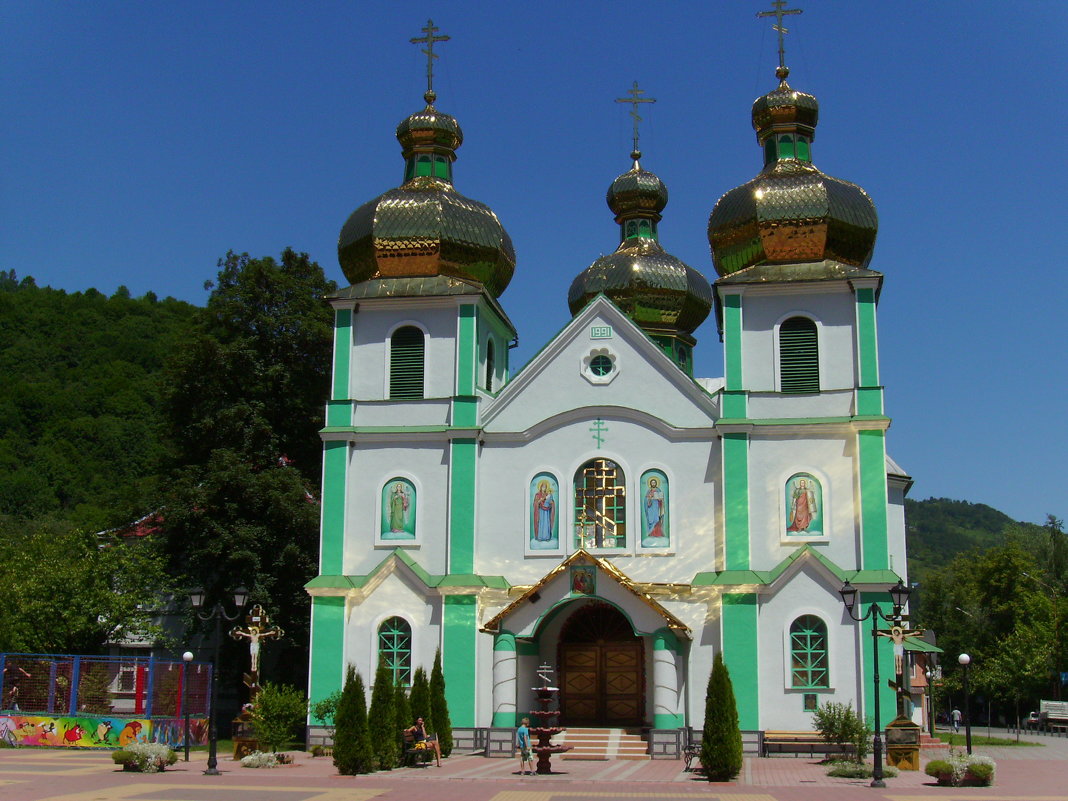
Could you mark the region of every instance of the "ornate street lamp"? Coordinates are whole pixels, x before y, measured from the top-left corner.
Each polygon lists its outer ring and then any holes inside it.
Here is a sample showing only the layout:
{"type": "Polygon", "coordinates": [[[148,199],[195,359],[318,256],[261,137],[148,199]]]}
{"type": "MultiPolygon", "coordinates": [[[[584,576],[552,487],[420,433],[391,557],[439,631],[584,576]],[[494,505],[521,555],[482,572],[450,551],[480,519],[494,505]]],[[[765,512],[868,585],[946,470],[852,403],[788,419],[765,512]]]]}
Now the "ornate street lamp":
{"type": "Polygon", "coordinates": [[[205,775],[221,775],[217,768],[217,729],[216,716],[218,673],[220,656],[221,628],[221,620],[232,621],[237,620],[248,600],[248,590],[242,585],[233,592],[233,600],[237,610],[231,617],[219,601],[209,611],[201,612],[205,598],[204,590],[200,588],[193,589],[188,593],[198,619],[205,621],[213,620],[215,624],[214,652],[209,717],[209,755],[205,775]]]}
{"type": "Polygon", "coordinates": [[[874,710],[873,777],[870,786],[880,788],[885,787],[883,765],[883,746],[880,716],[880,682],[878,662],[878,622],[880,618],[890,622],[900,622],[903,608],[909,597],[910,589],[899,579],[897,585],[888,590],[894,604],[893,612],[888,618],[875,603],[871,604],[868,611],[863,615],[858,617],[854,613],[857,597],[857,589],[847,580],[839,592],[850,618],[857,622],[862,622],[870,618],[872,622],[873,654],[873,679],[874,689],[873,706],[874,710]]]}
{"type": "Polygon", "coordinates": [[[187,651],[181,655],[184,663],[182,679],[182,707],[184,714],[184,761],[189,762],[190,742],[190,714],[188,704],[188,698],[189,666],[194,657],[193,652],[187,651]]]}
{"type": "Polygon", "coordinates": [[[970,712],[969,675],[969,669],[971,658],[966,652],[959,655],[958,660],[963,669],[964,715],[966,735],[966,749],[968,754],[972,755],[972,744],[970,712]]]}

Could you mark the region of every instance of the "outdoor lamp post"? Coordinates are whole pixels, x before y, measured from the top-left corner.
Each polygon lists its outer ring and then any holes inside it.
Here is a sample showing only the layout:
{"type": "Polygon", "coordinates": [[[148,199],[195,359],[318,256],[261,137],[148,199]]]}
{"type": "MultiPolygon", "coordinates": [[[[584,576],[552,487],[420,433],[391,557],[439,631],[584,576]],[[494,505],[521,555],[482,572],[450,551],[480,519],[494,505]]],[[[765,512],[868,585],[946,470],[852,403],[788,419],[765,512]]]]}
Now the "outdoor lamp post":
{"type": "Polygon", "coordinates": [[[210,610],[202,612],[205,596],[204,590],[199,588],[190,591],[189,597],[198,619],[205,621],[213,620],[215,624],[214,655],[210,697],[209,720],[209,755],[205,775],[221,775],[217,768],[217,727],[216,716],[217,692],[221,636],[221,620],[233,622],[238,619],[248,600],[248,590],[241,586],[233,592],[233,601],[238,610],[232,616],[227,613],[221,602],[216,602],[210,610]]]}
{"type": "Polygon", "coordinates": [[[188,704],[188,697],[189,665],[195,656],[191,651],[186,651],[181,655],[184,662],[182,681],[182,707],[184,714],[184,761],[189,762],[190,742],[190,714],[188,704]]]}
{"type": "Polygon", "coordinates": [[[927,684],[928,726],[930,735],[933,739],[935,736],[935,709],[933,689],[934,672],[928,667],[925,672],[927,684]]]}
{"type": "Polygon", "coordinates": [[[880,618],[889,621],[900,621],[903,608],[908,599],[910,589],[899,579],[897,584],[888,590],[895,606],[892,613],[888,618],[873,602],[865,614],[858,617],[854,612],[857,596],[857,589],[847,580],[839,592],[850,618],[857,622],[862,622],[870,618],[872,622],[873,662],[873,679],[874,691],[873,704],[874,716],[873,767],[873,779],[869,786],[880,788],[885,787],[883,767],[883,746],[880,715],[880,700],[879,696],[880,684],[878,661],[878,639],[879,635],[878,622],[880,618]]]}
{"type": "Polygon", "coordinates": [[[963,668],[964,715],[966,735],[966,749],[968,754],[972,755],[972,742],[970,712],[969,677],[969,669],[971,658],[967,653],[961,653],[958,658],[958,662],[963,668]]]}

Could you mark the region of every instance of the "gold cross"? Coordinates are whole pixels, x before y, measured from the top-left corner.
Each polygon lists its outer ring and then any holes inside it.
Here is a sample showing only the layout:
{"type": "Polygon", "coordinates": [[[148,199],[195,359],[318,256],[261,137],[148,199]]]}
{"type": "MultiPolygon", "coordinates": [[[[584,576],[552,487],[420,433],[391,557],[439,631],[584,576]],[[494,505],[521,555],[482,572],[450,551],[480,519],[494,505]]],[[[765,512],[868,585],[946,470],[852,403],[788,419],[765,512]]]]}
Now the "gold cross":
{"type": "Polygon", "coordinates": [[[632,110],[629,112],[633,119],[633,150],[632,157],[636,160],[641,157],[638,149],[639,133],[639,124],[642,119],[638,113],[638,104],[643,103],[655,103],[657,99],[640,97],[645,91],[639,89],[637,81],[634,81],[632,88],[626,93],[631,96],[628,98],[617,98],[614,102],[621,103],[627,103],[632,105],[632,110]]]}
{"type": "Polygon", "coordinates": [[[779,68],[785,68],[784,55],[784,34],[788,33],[788,29],[783,24],[783,16],[788,15],[794,15],[803,13],[801,9],[787,9],[783,7],[787,5],[786,0],[771,0],[774,10],[761,12],[756,13],[758,18],[775,17],[777,21],[773,28],[778,34],[779,68]]]}
{"type": "Polygon", "coordinates": [[[428,19],[426,27],[421,28],[425,35],[421,37],[410,38],[410,42],[414,44],[426,44],[426,48],[421,50],[422,53],[426,54],[428,59],[427,68],[427,79],[428,83],[427,94],[431,96],[426,102],[433,102],[433,90],[432,86],[433,76],[433,60],[440,57],[433,53],[433,43],[447,41],[451,38],[447,35],[437,36],[434,34],[440,29],[434,26],[432,19],[428,19]]]}

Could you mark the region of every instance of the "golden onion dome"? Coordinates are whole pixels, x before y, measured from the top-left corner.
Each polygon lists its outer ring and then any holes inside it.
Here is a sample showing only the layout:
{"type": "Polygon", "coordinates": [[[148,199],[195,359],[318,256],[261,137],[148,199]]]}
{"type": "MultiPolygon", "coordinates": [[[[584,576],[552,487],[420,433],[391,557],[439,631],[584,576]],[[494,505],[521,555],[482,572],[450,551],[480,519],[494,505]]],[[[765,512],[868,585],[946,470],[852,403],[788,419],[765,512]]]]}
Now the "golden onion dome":
{"type": "Polygon", "coordinates": [[[338,260],[347,279],[353,284],[373,279],[446,275],[480,282],[494,298],[504,291],[513,276],[516,259],[511,239],[490,207],[462,195],[452,186],[452,166],[463,138],[460,126],[452,116],[439,112],[434,106],[435,94],[429,90],[424,96],[427,106],[403,120],[396,130],[406,164],[404,183],[360,206],[348,219],[339,233],[338,260]]]}
{"type": "Polygon", "coordinates": [[[607,201],[621,228],[621,241],[616,251],[599,258],[574,279],[568,294],[570,312],[574,315],[602,292],[637,324],[650,334],[691,334],[709,314],[712,304],[712,292],[709,283],[699,272],[665,251],[658,240],[657,225],[667,201],[667,188],[657,176],[641,167],[638,160],[641,154],[634,151],[634,168],[615,179],[607,193],[607,201]]]}
{"type": "Polygon", "coordinates": [[[813,96],[793,89],[786,83],[788,68],[780,67],[776,73],[780,80],[778,88],[753,102],[752,123],[765,153],[765,167],[756,178],[723,194],[709,217],[708,234],[715,270],[722,276],[762,263],[814,262],[828,260],[865,268],[870,261],[878,228],[877,212],[868,194],[856,184],[826,175],[811,163],[811,146],[818,117],[818,104],[813,96]]]}

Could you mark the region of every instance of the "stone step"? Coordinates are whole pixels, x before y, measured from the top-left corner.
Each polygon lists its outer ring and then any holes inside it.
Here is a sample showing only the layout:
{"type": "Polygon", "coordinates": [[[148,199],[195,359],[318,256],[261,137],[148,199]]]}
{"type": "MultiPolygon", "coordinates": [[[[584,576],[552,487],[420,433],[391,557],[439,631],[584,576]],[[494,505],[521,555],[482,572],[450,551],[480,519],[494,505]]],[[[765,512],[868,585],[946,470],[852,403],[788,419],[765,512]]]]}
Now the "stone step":
{"type": "Polygon", "coordinates": [[[572,750],[561,754],[563,759],[596,761],[613,759],[628,760],[649,760],[646,743],[635,730],[590,728],[570,728],[553,738],[553,744],[572,746],[572,750]]]}

